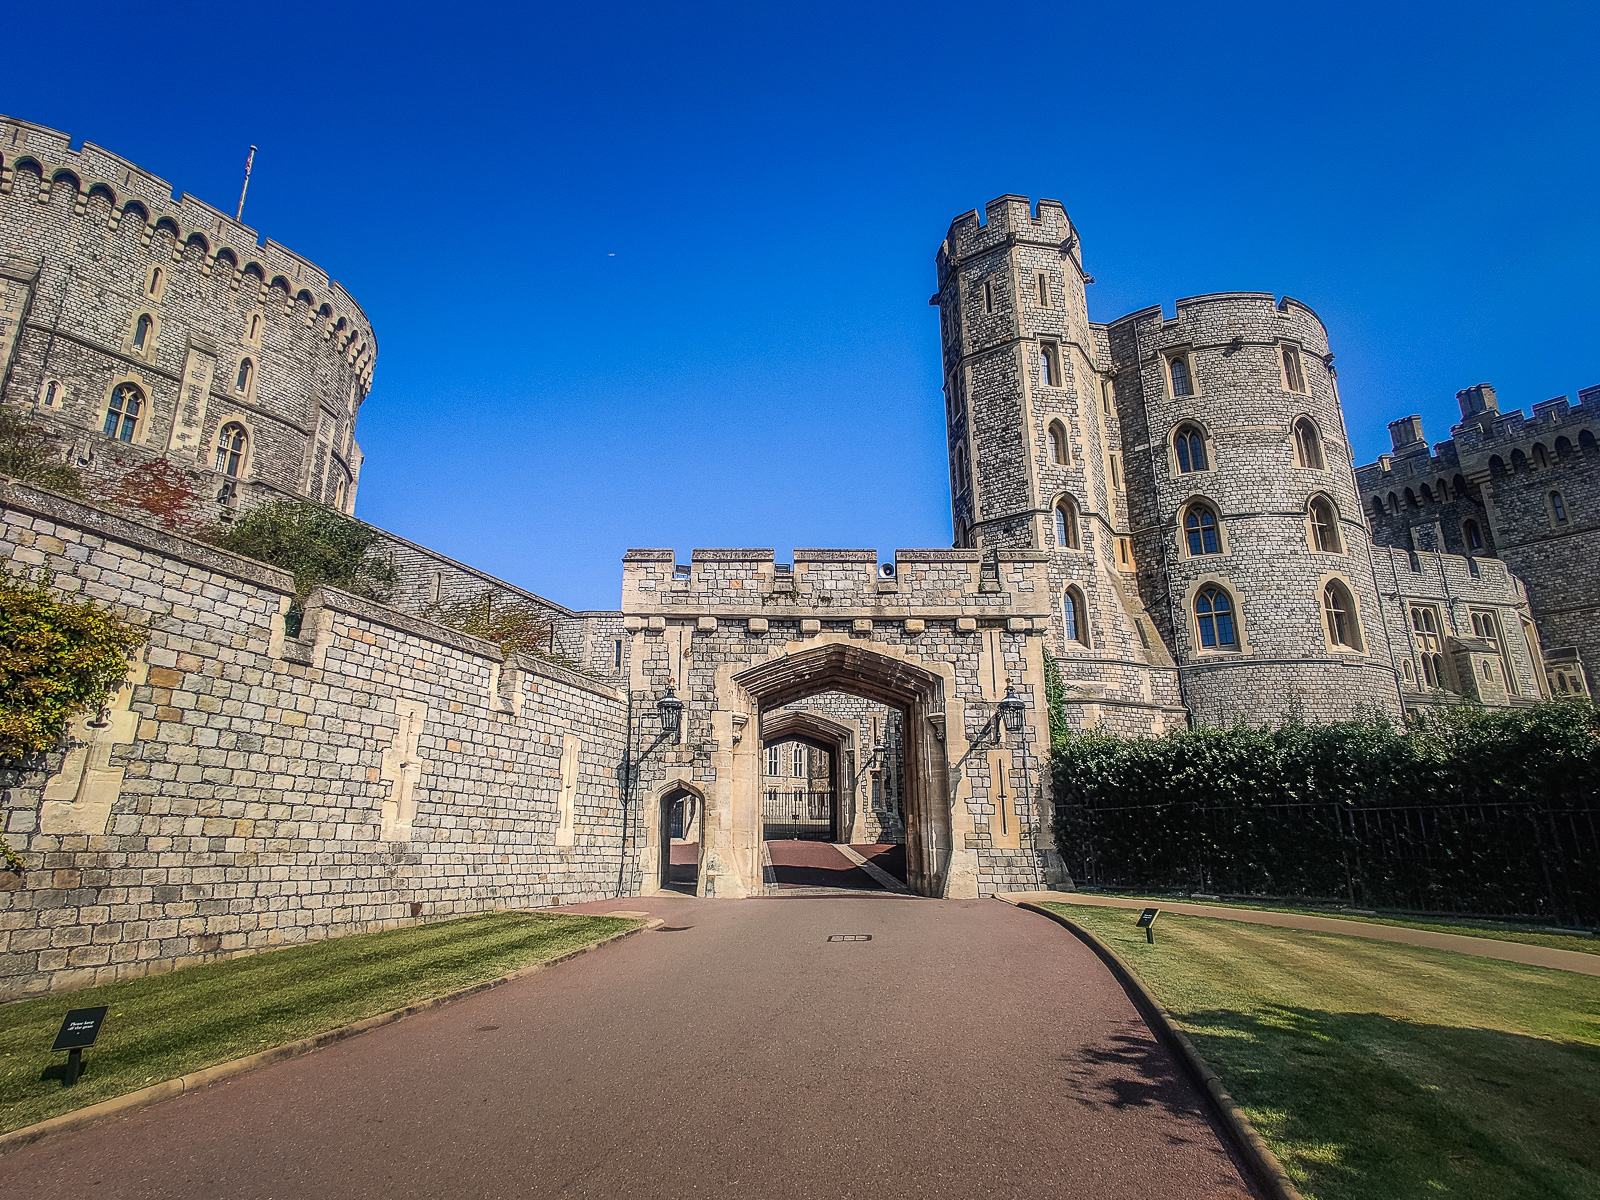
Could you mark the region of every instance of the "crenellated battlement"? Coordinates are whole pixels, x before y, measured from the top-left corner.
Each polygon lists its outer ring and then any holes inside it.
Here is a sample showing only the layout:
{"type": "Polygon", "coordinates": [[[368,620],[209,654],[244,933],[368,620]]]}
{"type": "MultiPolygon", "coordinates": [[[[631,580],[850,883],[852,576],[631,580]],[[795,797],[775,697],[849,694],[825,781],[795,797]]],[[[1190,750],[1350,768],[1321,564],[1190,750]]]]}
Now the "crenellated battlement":
{"type": "Polygon", "coordinates": [[[1040,199],[1035,206],[1027,196],[1008,194],[988,201],[981,216],[976,208],[955,218],[935,257],[941,280],[951,267],[975,256],[1021,242],[1031,242],[1059,247],[1063,253],[1072,253],[1078,245],[1077,233],[1060,200],[1040,199]]]}
{"type": "Polygon", "coordinates": [[[174,260],[180,257],[185,246],[196,245],[203,251],[208,272],[221,260],[241,276],[256,275],[263,300],[276,284],[292,302],[305,300],[309,310],[323,318],[330,335],[337,331],[362,362],[367,387],[377,350],[375,337],[366,314],[347,290],[320,267],[190,193],[175,193],[170,183],[90,141],[75,151],[67,133],[0,114],[0,194],[14,194],[19,176],[36,176],[37,199],[47,205],[56,186],[70,186],[76,193],[74,211],[81,216],[92,197],[108,200],[112,228],[130,219],[143,222],[146,242],[162,229],[172,235],[174,260]]]}
{"type": "Polygon", "coordinates": [[[1225,344],[1238,337],[1273,340],[1287,332],[1303,341],[1307,348],[1322,355],[1329,349],[1326,329],[1318,314],[1309,306],[1289,296],[1278,297],[1272,292],[1240,292],[1207,293],[1175,300],[1173,316],[1167,316],[1161,305],[1151,305],[1106,323],[1107,335],[1120,341],[1133,334],[1142,347],[1166,345],[1185,340],[1197,346],[1225,344]]]}
{"type": "Polygon", "coordinates": [[[730,618],[764,621],[840,621],[972,618],[999,621],[1049,621],[1048,553],[1035,550],[1001,550],[987,556],[976,550],[900,549],[887,559],[870,549],[796,549],[788,562],[779,562],[773,549],[695,549],[688,564],[678,562],[673,550],[633,549],[624,555],[622,610],[632,629],[649,627],[647,621],[730,618]]]}

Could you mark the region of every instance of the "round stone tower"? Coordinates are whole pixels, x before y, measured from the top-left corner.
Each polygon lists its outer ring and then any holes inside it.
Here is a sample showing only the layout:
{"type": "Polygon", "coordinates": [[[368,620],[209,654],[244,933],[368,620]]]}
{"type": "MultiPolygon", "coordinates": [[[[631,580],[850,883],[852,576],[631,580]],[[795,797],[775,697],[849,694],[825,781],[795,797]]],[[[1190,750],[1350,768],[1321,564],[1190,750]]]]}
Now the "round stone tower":
{"type": "Polygon", "coordinates": [[[1276,302],[1270,293],[1226,293],[1179,300],[1172,320],[1155,307],[1128,315],[1106,326],[1107,367],[1119,427],[1139,590],[1178,668],[1185,702],[1198,723],[1301,712],[1309,719],[1333,719],[1398,704],[1393,661],[1380,611],[1363,514],[1324,327],[1314,312],[1291,298],[1276,302]]]}
{"type": "Polygon", "coordinates": [[[354,300],[319,268],[190,195],[174,199],[170,185],[90,142],[77,151],[60,132],[0,115],[0,397],[56,433],[91,488],[109,496],[138,465],[161,457],[201,478],[198,499],[223,510],[275,496],[301,496],[352,511],[362,456],[353,436],[357,412],[371,385],[377,346],[370,325],[354,300]]]}

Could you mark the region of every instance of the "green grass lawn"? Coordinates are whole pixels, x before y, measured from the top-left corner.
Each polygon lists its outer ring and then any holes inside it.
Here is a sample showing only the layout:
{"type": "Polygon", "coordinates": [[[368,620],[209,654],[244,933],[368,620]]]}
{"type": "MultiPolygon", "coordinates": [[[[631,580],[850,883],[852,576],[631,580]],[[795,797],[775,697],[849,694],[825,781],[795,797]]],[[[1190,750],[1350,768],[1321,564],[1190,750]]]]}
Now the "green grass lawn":
{"type": "Polygon", "coordinates": [[[152,1084],[322,1032],[553,958],[640,923],[634,920],[570,914],[495,913],[406,928],[338,938],[79,991],[0,1006],[0,1131],[10,1130],[152,1084]],[[48,1051],[67,1010],[101,1005],[111,1008],[96,1046],[85,1052],[86,1073],[73,1088],[61,1084],[66,1053],[48,1051]]]}
{"type": "Polygon", "coordinates": [[[1134,911],[1055,903],[1048,905],[1104,940],[1137,974],[1209,1061],[1302,1190],[1314,1200],[1389,1200],[1454,1197],[1475,1200],[1557,1200],[1600,1197],[1600,978],[1334,934],[1274,928],[1166,913],[1156,925],[1156,945],[1147,945],[1134,911]]]}
{"type": "Polygon", "coordinates": [[[1414,918],[1354,913],[1347,910],[1238,902],[1193,898],[1182,896],[1149,897],[1137,892],[1099,892],[1093,893],[1130,899],[1148,899],[1153,906],[1166,902],[1205,905],[1255,911],[1299,914],[1508,941],[1600,955],[1600,939],[1591,935],[1550,933],[1529,930],[1526,926],[1484,919],[1414,918]]]}

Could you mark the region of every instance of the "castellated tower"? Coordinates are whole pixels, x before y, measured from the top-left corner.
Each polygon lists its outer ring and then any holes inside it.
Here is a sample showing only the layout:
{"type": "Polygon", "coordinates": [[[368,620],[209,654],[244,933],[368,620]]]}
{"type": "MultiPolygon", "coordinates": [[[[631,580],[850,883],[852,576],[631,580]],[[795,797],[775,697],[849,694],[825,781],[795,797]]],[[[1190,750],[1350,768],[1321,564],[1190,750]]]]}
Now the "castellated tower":
{"type": "Polygon", "coordinates": [[[1130,526],[1141,594],[1179,668],[1185,700],[1198,722],[1220,723],[1249,714],[1301,713],[1310,719],[1334,719],[1398,706],[1396,679],[1324,325],[1309,308],[1287,297],[1276,303],[1271,293],[1223,293],[1177,301],[1173,320],[1155,306],[1112,322],[1105,329],[1108,368],[1123,448],[1130,526]]]}
{"type": "Polygon", "coordinates": [[[1304,304],[1263,293],[1220,294],[1179,301],[1172,321],[1155,306],[1102,326],[1088,320],[1079,238],[1060,203],[1006,195],[954,221],[937,258],[955,542],[1001,558],[1031,551],[1048,558],[1053,618],[1051,642],[1067,692],[1069,720],[1134,732],[1157,732],[1189,717],[1206,724],[1301,713],[1311,719],[1336,719],[1375,709],[1399,711],[1398,687],[1324,328],[1304,304]]]}
{"type": "Polygon", "coordinates": [[[1134,733],[1157,732],[1185,722],[1173,662],[1137,592],[1114,410],[1105,402],[1098,331],[1089,323],[1076,230],[1059,201],[1040,200],[1035,213],[1026,197],[1004,196],[987,204],[984,221],[973,211],[955,219],[937,257],[953,516],[956,546],[984,550],[986,562],[1031,552],[1048,561],[1053,625],[1051,641],[1074,717],[1134,733]]]}
{"type": "Polygon", "coordinates": [[[377,342],[356,301],[315,265],[187,194],[175,199],[169,184],[90,142],[75,150],[67,134],[0,115],[0,396],[58,436],[69,462],[80,470],[92,493],[112,498],[130,470],[161,457],[199,478],[196,493],[212,513],[282,495],[309,497],[352,512],[362,456],[354,440],[355,416],[371,385],[377,342]]]}

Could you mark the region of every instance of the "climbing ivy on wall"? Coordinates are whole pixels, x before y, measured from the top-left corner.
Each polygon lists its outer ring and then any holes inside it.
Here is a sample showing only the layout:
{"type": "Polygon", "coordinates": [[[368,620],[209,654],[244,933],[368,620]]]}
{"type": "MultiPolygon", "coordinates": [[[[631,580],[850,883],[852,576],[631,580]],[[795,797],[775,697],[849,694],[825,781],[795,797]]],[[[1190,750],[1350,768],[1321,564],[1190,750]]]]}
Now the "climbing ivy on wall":
{"type": "Polygon", "coordinates": [[[1066,720],[1064,706],[1064,690],[1057,661],[1046,649],[1044,657],[1045,690],[1051,745],[1069,732],[1066,720]]]}
{"type": "Polygon", "coordinates": [[[0,407],[0,475],[82,499],[86,494],[79,473],[62,460],[62,448],[46,430],[29,422],[21,411],[9,406],[0,407]]]}
{"type": "Polygon", "coordinates": [[[554,643],[555,624],[547,612],[526,601],[510,601],[489,590],[469,598],[450,602],[435,602],[422,611],[425,618],[498,645],[506,653],[523,653],[581,672],[581,665],[556,651],[554,643]]]}
{"type": "Polygon", "coordinates": [[[1312,898],[1411,910],[1533,916],[1566,922],[1600,923],[1600,709],[1590,702],[1548,701],[1525,709],[1449,708],[1424,716],[1402,730],[1382,718],[1318,725],[1290,722],[1274,727],[1200,728],[1147,739],[1126,739],[1095,731],[1069,732],[1055,739],[1052,758],[1058,845],[1077,883],[1105,887],[1312,898]]]}
{"type": "Polygon", "coordinates": [[[213,526],[204,531],[204,539],[222,549],[274,565],[294,575],[295,592],[287,624],[291,635],[297,635],[305,598],[318,586],[329,586],[379,603],[391,597],[398,575],[391,561],[374,550],[382,541],[380,532],[328,506],[309,501],[284,499],[255,506],[230,526],[213,526]]]}
{"type": "Polygon", "coordinates": [[[124,474],[111,496],[112,501],[122,507],[138,509],[157,518],[165,529],[187,531],[197,524],[200,496],[195,486],[198,477],[195,473],[183,470],[163,457],[140,463],[124,474]]]}
{"type": "Polygon", "coordinates": [[[70,720],[84,713],[100,709],[127,678],[130,655],[145,641],[146,633],[90,602],[65,601],[50,589],[50,575],[18,572],[0,564],[0,759],[13,766],[57,746],[70,720]]]}

